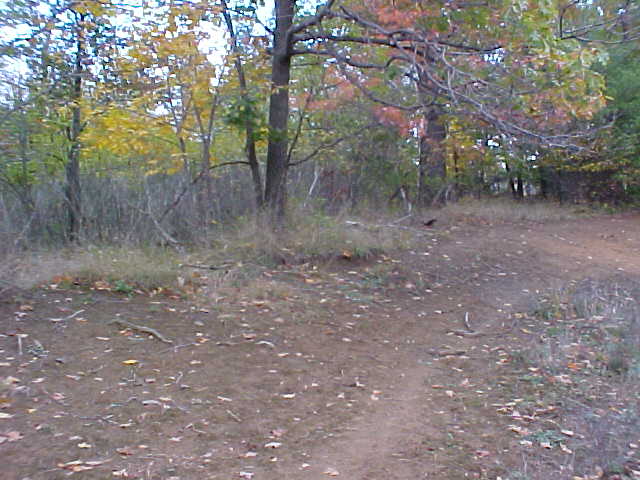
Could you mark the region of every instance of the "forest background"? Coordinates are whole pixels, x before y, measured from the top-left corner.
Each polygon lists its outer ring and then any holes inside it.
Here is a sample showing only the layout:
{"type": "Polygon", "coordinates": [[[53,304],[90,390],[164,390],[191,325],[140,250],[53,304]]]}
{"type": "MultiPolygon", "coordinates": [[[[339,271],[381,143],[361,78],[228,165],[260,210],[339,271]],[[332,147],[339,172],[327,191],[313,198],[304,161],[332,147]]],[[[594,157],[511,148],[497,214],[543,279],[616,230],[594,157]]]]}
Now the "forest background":
{"type": "Polygon", "coordinates": [[[280,231],[292,230],[301,217],[321,219],[342,212],[378,212],[389,207],[410,212],[462,199],[505,194],[516,198],[545,197],[564,202],[595,202],[612,205],[637,201],[640,193],[640,76],[638,72],[638,3],[633,0],[444,0],[212,1],[16,0],[1,6],[0,85],[0,250],[5,254],[19,249],[77,243],[208,245],[240,218],[253,218],[280,231]]]}

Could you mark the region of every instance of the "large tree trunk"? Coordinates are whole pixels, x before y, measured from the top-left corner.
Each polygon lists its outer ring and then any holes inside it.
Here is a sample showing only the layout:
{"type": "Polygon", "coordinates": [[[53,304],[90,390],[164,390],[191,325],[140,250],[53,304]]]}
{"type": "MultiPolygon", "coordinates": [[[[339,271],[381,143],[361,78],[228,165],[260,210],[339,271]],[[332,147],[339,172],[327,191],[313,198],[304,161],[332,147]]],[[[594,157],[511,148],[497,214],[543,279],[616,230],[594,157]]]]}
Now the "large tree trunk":
{"type": "Polygon", "coordinates": [[[424,134],[420,138],[419,149],[420,147],[418,171],[418,200],[420,204],[424,205],[434,199],[446,178],[446,160],[444,142],[446,139],[446,128],[442,119],[441,112],[435,107],[430,109],[426,115],[426,126],[424,134]]]}
{"type": "Polygon", "coordinates": [[[269,139],[267,157],[265,192],[265,203],[270,217],[275,226],[280,225],[284,219],[286,203],[286,181],[288,164],[288,137],[289,97],[289,87],[291,64],[291,51],[288,31],[292,25],[294,14],[295,0],[275,0],[276,24],[272,62],[271,83],[272,92],[270,97],[269,114],[269,139]]]}
{"type": "Polygon", "coordinates": [[[84,21],[84,15],[76,14],[76,55],[73,73],[73,80],[71,96],[71,103],[72,119],[67,134],[70,143],[65,170],[66,177],[65,194],[68,221],[67,228],[67,233],[69,241],[73,242],[77,241],[81,225],[82,214],[81,209],[81,194],[79,161],[80,157],[80,136],[82,128],[81,119],[80,101],[82,94],[83,59],[85,55],[84,33],[82,25],[84,21]]]}

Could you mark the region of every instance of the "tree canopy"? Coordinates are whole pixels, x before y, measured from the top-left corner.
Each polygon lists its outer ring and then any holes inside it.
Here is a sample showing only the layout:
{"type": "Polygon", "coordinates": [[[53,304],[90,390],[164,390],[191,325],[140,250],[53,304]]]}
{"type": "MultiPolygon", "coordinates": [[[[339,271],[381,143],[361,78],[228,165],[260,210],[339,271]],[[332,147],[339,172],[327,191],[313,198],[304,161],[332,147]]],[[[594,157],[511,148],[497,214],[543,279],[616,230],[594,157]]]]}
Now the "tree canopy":
{"type": "Polygon", "coordinates": [[[455,1],[385,0],[357,1],[145,0],[129,4],[100,0],[16,1],[4,5],[0,14],[1,108],[0,185],[16,222],[35,234],[71,240],[98,235],[105,228],[124,234],[142,223],[170,244],[228,218],[254,211],[276,225],[284,224],[289,197],[305,205],[314,202],[328,208],[384,203],[402,188],[405,202],[427,204],[462,195],[488,193],[505,187],[522,197],[526,190],[548,194],[550,181],[557,197],[566,194],[562,180],[587,172],[617,183],[623,197],[636,192],[639,117],[636,72],[639,32],[639,4],[626,0],[511,0],[455,1]],[[118,214],[104,216],[109,201],[118,214]]]}

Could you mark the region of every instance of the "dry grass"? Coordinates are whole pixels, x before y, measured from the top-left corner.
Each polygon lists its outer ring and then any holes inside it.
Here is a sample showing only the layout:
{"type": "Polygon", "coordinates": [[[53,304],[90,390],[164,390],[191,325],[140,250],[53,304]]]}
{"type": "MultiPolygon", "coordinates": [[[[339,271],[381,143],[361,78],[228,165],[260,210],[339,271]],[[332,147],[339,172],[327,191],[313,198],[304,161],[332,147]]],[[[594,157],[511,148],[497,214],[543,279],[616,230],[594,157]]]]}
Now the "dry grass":
{"type": "Polygon", "coordinates": [[[102,281],[117,283],[126,289],[125,285],[149,289],[165,286],[175,286],[177,279],[178,257],[171,251],[164,249],[148,249],[108,246],[99,248],[93,247],[60,250],[55,252],[48,251],[25,253],[19,256],[15,256],[5,263],[4,272],[5,282],[20,288],[29,288],[51,281],[57,277],[69,278],[84,284],[102,281]]]}
{"type": "Polygon", "coordinates": [[[365,258],[378,253],[392,251],[405,248],[410,244],[412,237],[411,232],[389,226],[387,222],[378,218],[374,221],[357,219],[343,215],[333,217],[310,212],[294,211],[289,218],[287,227],[276,233],[253,220],[244,219],[229,228],[222,230],[212,243],[212,247],[207,257],[211,264],[228,262],[235,263],[240,262],[267,265],[286,263],[300,263],[313,260],[325,260],[337,257],[345,253],[356,258],[365,258]]]}
{"type": "Polygon", "coordinates": [[[212,292],[227,286],[245,286],[265,268],[283,264],[297,264],[313,261],[326,261],[346,255],[356,258],[365,258],[379,253],[408,248],[414,232],[397,228],[381,219],[358,220],[342,215],[334,217],[307,212],[296,211],[290,216],[288,227],[277,233],[251,219],[242,219],[234,224],[222,226],[207,248],[200,248],[179,254],[170,248],[125,246],[95,246],[54,251],[30,252],[4,260],[0,276],[2,283],[28,289],[57,277],[67,277],[84,284],[92,284],[97,281],[106,281],[118,290],[125,292],[136,287],[146,289],[181,286],[184,281],[200,273],[212,292]],[[215,268],[211,270],[182,268],[179,265],[196,265],[215,268]]]}
{"type": "Polygon", "coordinates": [[[640,468],[640,453],[637,448],[629,448],[629,442],[637,444],[640,439],[640,419],[637,401],[640,395],[640,283],[632,278],[617,277],[602,281],[586,280],[541,299],[527,325],[540,340],[535,343],[528,342],[514,357],[523,362],[523,374],[518,381],[518,396],[537,399],[535,405],[553,405],[558,413],[552,424],[532,423],[527,440],[540,443],[544,440],[553,444],[566,443],[573,452],[570,457],[541,449],[526,451],[528,478],[532,480],[550,478],[549,465],[562,466],[566,474],[555,478],[577,478],[604,472],[599,478],[615,478],[622,480],[635,477],[629,472],[640,468]],[[576,436],[571,439],[561,433],[561,429],[577,432],[576,436]]]}
{"type": "Polygon", "coordinates": [[[282,264],[297,264],[312,261],[326,261],[345,255],[355,258],[365,258],[381,253],[411,248],[425,231],[408,227],[415,218],[448,218],[454,221],[480,221],[488,223],[519,220],[550,221],[573,218],[580,213],[574,208],[564,207],[549,203],[516,202],[506,199],[488,199],[484,200],[468,200],[450,205],[437,212],[421,212],[404,222],[396,223],[399,217],[383,212],[360,212],[357,217],[343,213],[334,217],[307,210],[295,209],[290,213],[287,226],[277,234],[252,219],[244,218],[231,225],[221,226],[208,243],[208,248],[179,254],[169,249],[122,246],[89,247],[80,249],[25,253],[5,260],[0,275],[2,285],[10,284],[26,288],[45,282],[56,276],[70,275],[87,284],[99,280],[118,282],[125,290],[127,285],[150,289],[161,286],[170,287],[180,283],[179,277],[189,276],[190,272],[179,268],[180,264],[223,267],[206,273],[207,281],[214,290],[226,285],[244,285],[262,268],[282,264]]]}
{"type": "Polygon", "coordinates": [[[179,275],[178,268],[180,258],[174,251],[164,248],[135,248],[113,247],[98,248],[94,247],[84,250],[81,255],[82,267],[71,269],[68,273],[77,278],[83,283],[88,283],[98,280],[105,280],[125,286],[126,285],[150,289],[161,287],[175,286],[179,275]]]}
{"type": "Polygon", "coordinates": [[[573,219],[580,215],[584,215],[587,211],[584,207],[568,206],[562,206],[555,203],[540,201],[527,201],[517,202],[510,199],[500,198],[488,199],[466,199],[457,203],[450,204],[443,208],[440,214],[457,220],[476,219],[490,223],[498,223],[512,221],[531,221],[538,222],[559,221],[573,219]]]}

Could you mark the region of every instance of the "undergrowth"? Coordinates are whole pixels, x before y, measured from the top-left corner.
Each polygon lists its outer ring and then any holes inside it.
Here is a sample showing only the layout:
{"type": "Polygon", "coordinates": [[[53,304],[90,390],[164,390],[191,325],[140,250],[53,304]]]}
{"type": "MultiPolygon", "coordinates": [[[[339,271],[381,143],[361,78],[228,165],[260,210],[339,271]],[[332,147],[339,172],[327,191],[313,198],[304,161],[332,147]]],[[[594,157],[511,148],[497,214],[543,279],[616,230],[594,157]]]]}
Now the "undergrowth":
{"type": "MultiPolygon", "coordinates": [[[[528,410],[542,412],[541,404],[554,413],[552,433],[565,442],[564,455],[556,449],[525,450],[530,479],[548,478],[550,463],[568,473],[555,478],[605,478],[630,479],[640,477],[640,418],[638,409],[640,394],[640,283],[632,278],[617,277],[602,281],[586,280],[540,298],[522,328],[531,338],[538,337],[538,342],[524,341],[520,350],[512,352],[512,364],[522,370],[512,388],[523,398],[530,398],[530,403],[521,404],[521,415],[528,410]],[[561,432],[574,432],[569,438],[561,432]]],[[[536,439],[549,429],[532,423],[528,425],[529,435],[524,441],[536,439]]]]}
{"type": "Polygon", "coordinates": [[[474,219],[489,223],[498,223],[512,221],[527,221],[540,222],[570,220],[589,212],[584,207],[564,206],[552,202],[536,200],[515,201],[503,198],[492,198],[474,199],[468,198],[456,203],[449,204],[443,208],[441,214],[458,220],[474,219]]]}
{"type": "MultiPolygon", "coordinates": [[[[282,265],[294,265],[309,262],[321,263],[339,258],[350,260],[365,259],[380,254],[410,248],[425,235],[424,220],[439,218],[438,226],[474,218],[487,223],[510,220],[556,220],[576,217],[575,209],[559,207],[549,203],[515,202],[504,199],[468,200],[441,209],[416,211],[407,216],[397,213],[373,211],[360,212],[356,215],[346,212],[331,216],[310,209],[294,208],[288,214],[287,223],[277,230],[250,217],[243,217],[234,222],[218,225],[192,245],[180,245],[178,249],[153,245],[113,244],[83,246],[54,251],[16,252],[4,258],[4,268],[0,269],[0,288],[12,284],[29,287],[63,275],[67,280],[87,284],[105,280],[112,291],[129,294],[137,289],[149,290],[197,285],[202,279],[215,289],[225,285],[241,285],[254,278],[262,269],[282,265]]],[[[429,235],[438,235],[440,230],[428,229],[429,235]]]]}

